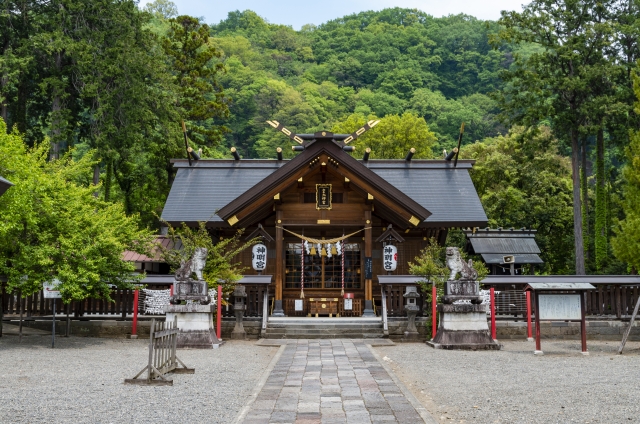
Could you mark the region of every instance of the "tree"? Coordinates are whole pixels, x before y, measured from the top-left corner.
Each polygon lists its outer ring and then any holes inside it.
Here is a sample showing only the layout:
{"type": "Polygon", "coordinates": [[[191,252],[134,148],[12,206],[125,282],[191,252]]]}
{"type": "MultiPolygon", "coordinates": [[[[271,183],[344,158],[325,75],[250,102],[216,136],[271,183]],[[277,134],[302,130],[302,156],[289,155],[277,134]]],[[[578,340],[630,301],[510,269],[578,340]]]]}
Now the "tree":
{"type": "Polygon", "coordinates": [[[533,132],[524,132],[523,128],[514,128],[508,135],[487,139],[464,147],[461,151],[461,157],[475,159],[476,163],[470,173],[479,196],[488,217],[490,226],[533,228],[537,230],[536,239],[540,246],[545,264],[544,272],[563,274],[569,273],[572,269],[570,252],[572,243],[571,169],[569,159],[559,154],[558,149],[559,141],[552,136],[551,130],[547,127],[542,127],[533,132]]]}
{"type": "MultiPolygon", "coordinates": [[[[451,272],[446,265],[446,246],[440,246],[435,238],[432,237],[427,247],[421,250],[420,255],[414,258],[414,262],[409,262],[409,272],[413,275],[423,277],[418,283],[426,297],[427,302],[433,302],[431,287],[435,284],[437,296],[444,295],[444,286],[451,272]]],[[[483,280],[490,272],[482,261],[474,261],[473,266],[478,273],[477,281],[483,280]]],[[[467,255],[462,251],[460,251],[461,257],[465,262],[468,260],[467,255]]]]}
{"type": "Polygon", "coordinates": [[[220,57],[220,53],[209,40],[209,26],[200,23],[196,18],[183,15],[170,20],[170,29],[162,44],[165,52],[170,60],[171,67],[176,77],[176,83],[178,87],[178,96],[176,104],[184,118],[189,121],[192,138],[203,144],[214,145],[220,141],[226,128],[216,123],[216,119],[228,117],[229,112],[227,102],[222,88],[217,79],[217,74],[224,72],[224,65],[213,60],[220,57]]]}
{"type": "Polygon", "coordinates": [[[579,137],[586,123],[585,106],[592,98],[592,85],[602,60],[602,53],[609,40],[610,26],[601,24],[601,17],[611,5],[612,1],[606,2],[567,0],[559,1],[549,0],[533,0],[521,13],[503,11],[499,23],[503,26],[493,44],[501,47],[503,42],[516,44],[533,43],[541,47],[541,51],[535,52],[526,58],[517,55],[514,69],[503,73],[507,85],[499,98],[501,106],[511,122],[528,125],[537,125],[541,120],[550,119],[553,130],[569,138],[572,158],[575,272],[579,275],[585,274],[585,268],[580,183],[579,137]]]}
{"type": "Polygon", "coordinates": [[[0,119],[0,174],[10,178],[16,185],[0,198],[0,214],[3,218],[0,224],[0,273],[7,276],[8,291],[20,290],[22,296],[27,296],[42,289],[42,283],[56,279],[60,281],[60,289],[64,303],[91,298],[102,298],[110,300],[111,284],[120,289],[132,289],[143,276],[134,272],[134,264],[121,259],[125,249],[147,254],[151,235],[150,231],[138,229],[138,217],[126,215],[121,205],[105,202],[93,196],[91,178],[93,163],[88,155],[75,162],[69,154],[56,161],[47,162],[49,146],[46,141],[29,150],[18,133],[6,134],[6,125],[0,119]]]}
{"type": "MultiPolygon", "coordinates": [[[[412,113],[408,112],[401,115],[390,115],[380,119],[380,123],[357,139],[352,143],[358,151],[363,151],[367,147],[372,149],[371,157],[381,159],[398,159],[404,157],[412,147],[416,149],[415,158],[433,158],[432,148],[436,139],[434,134],[430,131],[424,119],[412,113]]],[[[373,114],[367,117],[357,113],[351,115],[344,121],[334,125],[332,129],[333,133],[352,133],[369,121],[377,118],[373,114]]]]}
{"type": "MultiPolygon", "coordinates": [[[[615,230],[615,236],[612,238],[611,243],[614,253],[618,259],[627,263],[637,273],[640,268],[640,177],[640,131],[636,131],[631,138],[631,142],[626,150],[627,162],[622,171],[623,179],[623,198],[622,205],[624,213],[624,219],[620,220],[615,230]]],[[[636,77],[636,94],[640,100],[640,78],[636,77]]]]}
{"type": "Polygon", "coordinates": [[[232,293],[236,284],[242,277],[242,273],[245,269],[242,265],[241,261],[237,260],[237,255],[254,244],[258,243],[261,239],[257,238],[242,242],[243,230],[239,230],[233,236],[220,240],[216,243],[207,229],[205,222],[200,222],[198,228],[191,228],[184,224],[177,229],[165,222],[168,227],[168,236],[175,246],[182,245],[181,249],[168,249],[160,246],[163,259],[170,265],[172,273],[176,271],[179,267],[192,257],[197,248],[207,248],[207,254],[206,263],[203,272],[203,278],[207,283],[210,289],[222,284],[223,293],[225,297],[232,293]]]}

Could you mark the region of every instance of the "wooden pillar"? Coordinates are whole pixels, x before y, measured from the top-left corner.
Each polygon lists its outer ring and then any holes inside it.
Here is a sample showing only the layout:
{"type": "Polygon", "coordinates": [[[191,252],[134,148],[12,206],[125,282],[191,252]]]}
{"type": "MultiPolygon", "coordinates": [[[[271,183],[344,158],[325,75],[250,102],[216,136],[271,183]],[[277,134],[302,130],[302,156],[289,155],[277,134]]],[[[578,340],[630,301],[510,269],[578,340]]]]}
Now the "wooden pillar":
{"type": "Polygon", "coordinates": [[[369,317],[375,316],[373,309],[372,282],[372,278],[366,278],[366,258],[372,258],[372,221],[371,217],[372,215],[371,211],[365,211],[365,229],[364,233],[365,243],[365,308],[362,316],[369,317]]]}
{"type": "Polygon", "coordinates": [[[282,223],[283,213],[281,210],[276,210],[276,217],[275,242],[276,255],[275,280],[275,298],[273,316],[284,316],[284,312],[282,306],[282,301],[283,283],[284,274],[283,270],[284,266],[284,249],[282,223]]]}

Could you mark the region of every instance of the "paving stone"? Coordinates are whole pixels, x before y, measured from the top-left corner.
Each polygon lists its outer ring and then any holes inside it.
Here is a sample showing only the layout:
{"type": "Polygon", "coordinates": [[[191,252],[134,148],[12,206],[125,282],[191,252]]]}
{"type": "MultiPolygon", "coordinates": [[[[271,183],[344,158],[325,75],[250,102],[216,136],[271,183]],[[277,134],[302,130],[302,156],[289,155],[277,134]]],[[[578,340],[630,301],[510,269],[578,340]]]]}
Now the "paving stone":
{"type": "Polygon", "coordinates": [[[403,423],[423,422],[419,415],[369,349],[362,341],[335,339],[331,340],[300,340],[289,342],[252,406],[243,423],[281,423],[354,424],[393,422],[403,423]]]}

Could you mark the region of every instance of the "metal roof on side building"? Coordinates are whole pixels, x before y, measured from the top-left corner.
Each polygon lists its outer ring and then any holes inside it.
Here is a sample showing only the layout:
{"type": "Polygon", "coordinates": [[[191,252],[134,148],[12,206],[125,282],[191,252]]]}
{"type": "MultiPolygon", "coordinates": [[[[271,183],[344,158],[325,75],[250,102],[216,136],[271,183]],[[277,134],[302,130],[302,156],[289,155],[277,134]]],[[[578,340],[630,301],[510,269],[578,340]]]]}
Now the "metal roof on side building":
{"type": "Polygon", "coordinates": [[[535,236],[536,230],[526,229],[503,229],[501,228],[495,229],[486,228],[473,230],[469,229],[463,231],[470,243],[474,253],[482,256],[486,264],[502,264],[504,256],[510,255],[514,256],[514,264],[532,264],[545,263],[538,255],[541,252],[535,240],[535,236]]]}
{"type": "Polygon", "coordinates": [[[14,185],[14,184],[4,178],[0,176],[0,196],[4,194],[10,187],[14,185]]]}
{"type": "MultiPolygon", "coordinates": [[[[370,160],[361,164],[380,176],[433,214],[423,222],[428,226],[475,226],[486,225],[487,218],[469,174],[472,161],[459,161],[457,169],[453,167],[451,162],[418,160],[409,162],[401,160],[370,160]]],[[[178,171],[162,213],[162,219],[172,223],[205,221],[222,222],[216,211],[228,204],[246,191],[258,184],[276,170],[288,163],[288,161],[264,160],[203,160],[195,162],[191,168],[184,161],[176,160],[174,164],[178,171]]]]}

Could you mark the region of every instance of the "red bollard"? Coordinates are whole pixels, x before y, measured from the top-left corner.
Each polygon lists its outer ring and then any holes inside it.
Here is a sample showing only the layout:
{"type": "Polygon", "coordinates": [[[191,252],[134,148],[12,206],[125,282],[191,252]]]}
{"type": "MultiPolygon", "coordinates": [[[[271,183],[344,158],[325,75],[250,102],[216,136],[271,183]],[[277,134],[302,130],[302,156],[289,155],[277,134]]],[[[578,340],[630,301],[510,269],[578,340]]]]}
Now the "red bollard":
{"type": "Polygon", "coordinates": [[[529,341],[533,341],[532,330],[531,313],[531,309],[530,292],[526,291],[526,296],[527,318],[527,337],[529,341]]]}
{"type": "Polygon", "coordinates": [[[491,318],[491,336],[493,340],[496,340],[496,327],[495,306],[495,294],[494,289],[492,286],[490,289],[490,296],[491,318]]]}
{"type": "Polygon", "coordinates": [[[221,339],[221,315],[222,295],[222,289],[221,285],[219,285],[217,291],[217,337],[220,341],[221,339]]]}
{"type": "Polygon", "coordinates": [[[139,294],[139,290],[134,290],[133,311],[133,317],[132,326],[131,339],[136,339],[138,338],[137,333],[137,328],[138,308],[139,294]]]}
{"type": "Polygon", "coordinates": [[[433,284],[432,289],[432,339],[434,339],[436,335],[436,331],[437,311],[437,292],[435,284],[433,284]]]}

